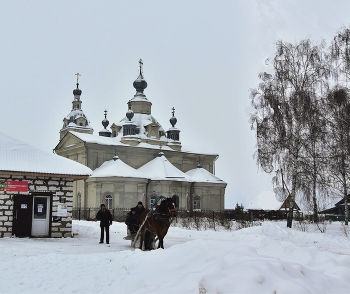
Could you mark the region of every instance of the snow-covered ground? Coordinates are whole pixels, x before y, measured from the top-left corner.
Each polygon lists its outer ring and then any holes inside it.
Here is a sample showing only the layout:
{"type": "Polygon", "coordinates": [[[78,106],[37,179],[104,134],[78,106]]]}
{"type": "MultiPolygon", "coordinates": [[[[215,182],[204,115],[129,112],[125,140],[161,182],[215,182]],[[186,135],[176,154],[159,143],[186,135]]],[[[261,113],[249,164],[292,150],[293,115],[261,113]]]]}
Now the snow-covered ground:
{"type": "Polygon", "coordinates": [[[171,227],[164,241],[165,249],[144,252],[130,247],[130,241],[123,240],[126,230],[125,224],[114,222],[110,229],[111,233],[110,244],[99,244],[99,222],[73,221],[74,238],[54,239],[6,238],[0,239],[0,270],[1,276],[0,293],[163,293],[334,293],[350,293],[350,238],[341,233],[341,223],[328,224],[326,233],[322,234],[310,226],[308,232],[285,228],[287,223],[265,222],[261,225],[236,231],[197,231],[171,227]]]}

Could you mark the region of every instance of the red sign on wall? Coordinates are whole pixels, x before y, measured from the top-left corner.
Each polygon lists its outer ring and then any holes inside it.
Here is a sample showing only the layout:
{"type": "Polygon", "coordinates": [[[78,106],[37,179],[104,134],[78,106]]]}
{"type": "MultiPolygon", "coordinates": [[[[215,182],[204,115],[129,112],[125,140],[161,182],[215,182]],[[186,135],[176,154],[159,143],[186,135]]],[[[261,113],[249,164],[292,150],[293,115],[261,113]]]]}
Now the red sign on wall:
{"type": "Polygon", "coordinates": [[[6,191],[9,192],[28,192],[28,182],[26,181],[7,181],[6,184],[6,191]]]}

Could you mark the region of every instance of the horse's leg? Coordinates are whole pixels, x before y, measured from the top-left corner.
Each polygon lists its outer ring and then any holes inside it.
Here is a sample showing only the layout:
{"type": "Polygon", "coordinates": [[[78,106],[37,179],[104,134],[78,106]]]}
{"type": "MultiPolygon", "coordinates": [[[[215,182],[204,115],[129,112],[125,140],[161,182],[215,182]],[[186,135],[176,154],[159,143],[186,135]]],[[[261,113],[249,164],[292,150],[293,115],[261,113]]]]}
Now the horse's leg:
{"type": "Polygon", "coordinates": [[[160,229],[157,233],[158,239],[158,245],[157,249],[162,248],[164,249],[163,244],[163,240],[164,236],[162,231],[160,229]]]}
{"type": "Polygon", "coordinates": [[[168,231],[169,226],[165,227],[163,227],[160,231],[159,229],[158,236],[159,239],[158,248],[160,248],[164,249],[164,243],[163,245],[164,238],[168,231]]]}
{"type": "Polygon", "coordinates": [[[151,246],[154,251],[156,248],[155,241],[156,243],[156,238],[155,234],[152,234],[152,241],[151,246]]]}
{"type": "Polygon", "coordinates": [[[145,243],[144,245],[145,241],[145,236],[146,232],[145,228],[142,228],[141,233],[141,237],[140,248],[143,252],[145,249],[145,243]]]}

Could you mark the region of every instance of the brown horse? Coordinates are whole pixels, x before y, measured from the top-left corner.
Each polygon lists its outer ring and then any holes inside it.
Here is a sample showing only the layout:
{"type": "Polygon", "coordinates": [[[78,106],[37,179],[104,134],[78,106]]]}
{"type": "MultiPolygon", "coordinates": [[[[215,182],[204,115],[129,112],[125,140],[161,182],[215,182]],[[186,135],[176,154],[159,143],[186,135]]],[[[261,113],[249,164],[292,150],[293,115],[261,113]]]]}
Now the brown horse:
{"type": "MultiPolygon", "coordinates": [[[[142,212],[140,219],[140,224],[144,223],[141,232],[141,249],[145,251],[145,243],[146,231],[150,232],[152,236],[156,235],[158,239],[158,248],[164,249],[163,240],[168,231],[172,218],[176,216],[176,211],[174,197],[172,198],[167,198],[162,200],[158,208],[154,211],[150,213],[148,209],[142,212]]],[[[151,239],[153,239],[151,235],[151,239]]]]}

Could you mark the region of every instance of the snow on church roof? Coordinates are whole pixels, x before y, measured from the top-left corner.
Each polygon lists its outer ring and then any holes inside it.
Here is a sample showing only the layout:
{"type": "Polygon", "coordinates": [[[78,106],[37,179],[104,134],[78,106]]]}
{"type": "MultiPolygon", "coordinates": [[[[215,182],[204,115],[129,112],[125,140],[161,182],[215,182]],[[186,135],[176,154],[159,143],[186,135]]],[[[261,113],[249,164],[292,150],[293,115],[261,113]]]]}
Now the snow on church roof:
{"type": "Polygon", "coordinates": [[[162,180],[183,181],[187,181],[192,182],[191,178],[185,173],[182,172],[169,162],[162,152],[160,152],[158,157],[155,158],[138,169],[142,173],[152,180],[162,180]]]}
{"type": "Polygon", "coordinates": [[[67,126],[62,128],[61,131],[70,127],[85,129],[89,129],[93,130],[93,129],[90,124],[90,122],[84,113],[81,109],[73,109],[66,117],[65,119],[69,121],[68,125],[67,126]],[[78,125],[74,122],[74,121],[79,118],[82,117],[86,119],[87,124],[86,126],[78,125]],[[73,117],[73,121],[70,121],[70,118],[73,117]]]}
{"type": "Polygon", "coordinates": [[[274,193],[269,191],[263,191],[251,201],[250,202],[247,208],[249,210],[279,210],[281,207],[283,203],[278,201],[276,198],[274,193]]]}
{"type": "Polygon", "coordinates": [[[22,142],[12,138],[0,132],[0,171],[4,171],[37,173],[61,175],[88,176],[92,173],[91,169],[79,163],[52,153],[48,153],[22,142]]]}
{"type": "MultiPolygon", "coordinates": [[[[138,113],[134,113],[133,118],[132,116],[131,122],[132,122],[138,126],[140,130],[140,132],[139,136],[143,137],[147,137],[145,127],[153,123],[159,125],[159,131],[163,131],[164,132],[163,128],[155,118],[150,114],[138,113]]],[[[116,125],[122,127],[125,123],[129,122],[129,118],[125,117],[118,123],[116,123],[116,125]]],[[[166,138],[164,134],[163,136],[161,136],[160,140],[166,140],[166,138]]],[[[122,133],[122,129],[118,132],[122,133]]]]}
{"type": "MultiPolygon", "coordinates": [[[[82,133],[71,131],[68,132],[72,134],[84,142],[89,143],[94,143],[104,145],[110,145],[114,146],[116,145],[127,146],[131,146],[120,142],[120,136],[116,137],[106,137],[97,135],[82,133]]],[[[197,149],[202,149],[196,152],[188,150],[184,150],[184,145],[181,152],[186,153],[206,154],[209,155],[218,155],[215,153],[209,153],[204,149],[200,146],[196,146],[197,149]]],[[[141,148],[160,149],[158,145],[149,144],[144,142],[142,142],[137,145],[132,147],[141,148]]],[[[164,145],[163,145],[161,150],[174,151],[171,147],[164,145]]],[[[189,147],[194,147],[190,145],[189,145],[189,147]]]]}
{"type": "Polygon", "coordinates": [[[205,169],[200,166],[195,169],[190,170],[185,173],[190,176],[193,182],[200,182],[217,183],[221,183],[226,184],[226,183],[205,169]]]}
{"type": "Polygon", "coordinates": [[[114,156],[113,159],[105,162],[98,168],[94,170],[92,176],[91,174],[91,178],[102,177],[124,177],[143,178],[147,178],[143,173],[133,168],[122,161],[118,156],[114,156]]]}
{"type": "Polygon", "coordinates": [[[69,131],[69,132],[84,142],[89,143],[94,143],[104,145],[113,145],[111,146],[118,145],[129,146],[128,144],[124,144],[120,142],[120,138],[116,137],[107,137],[96,135],[95,135],[84,133],[69,131]]]}

